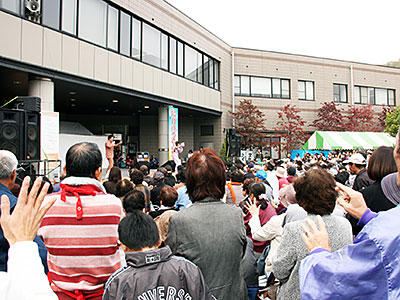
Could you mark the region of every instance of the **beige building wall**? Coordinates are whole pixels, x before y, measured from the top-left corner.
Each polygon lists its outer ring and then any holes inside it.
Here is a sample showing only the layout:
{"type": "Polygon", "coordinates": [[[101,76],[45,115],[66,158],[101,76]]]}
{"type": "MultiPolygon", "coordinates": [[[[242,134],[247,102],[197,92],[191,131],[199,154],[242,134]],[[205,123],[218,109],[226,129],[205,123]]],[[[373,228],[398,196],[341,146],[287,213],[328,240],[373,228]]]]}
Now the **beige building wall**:
{"type": "MultiPolygon", "coordinates": [[[[399,103],[400,81],[400,69],[352,62],[290,54],[239,48],[234,48],[235,65],[234,63],[235,74],[242,75],[283,78],[290,79],[290,99],[283,99],[235,96],[235,103],[237,106],[242,99],[250,99],[266,114],[265,124],[270,131],[276,124],[278,111],[287,104],[295,105],[301,112],[302,117],[307,121],[306,130],[315,130],[309,124],[316,118],[318,109],[320,108],[323,102],[329,102],[333,100],[333,83],[347,84],[348,98],[348,104],[339,104],[343,108],[347,108],[352,100],[351,77],[351,66],[353,66],[353,85],[365,86],[394,89],[397,103],[399,103]],[[298,100],[298,80],[314,81],[314,87],[315,101],[298,100]]],[[[379,113],[382,107],[375,105],[374,110],[379,113]]]]}

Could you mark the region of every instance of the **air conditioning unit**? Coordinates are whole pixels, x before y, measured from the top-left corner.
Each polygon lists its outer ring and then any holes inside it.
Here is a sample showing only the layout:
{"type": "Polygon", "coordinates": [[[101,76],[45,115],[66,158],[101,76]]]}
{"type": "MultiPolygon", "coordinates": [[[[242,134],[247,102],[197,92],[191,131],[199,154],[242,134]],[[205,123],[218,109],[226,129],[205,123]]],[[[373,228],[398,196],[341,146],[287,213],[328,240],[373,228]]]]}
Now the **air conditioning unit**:
{"type": "Polygon", "coordinates": [[[40,2],[40,0],[25,0],[25,3],[26,13],[33,15],[37,15],[40,14],[41,7],[40,2]]]}

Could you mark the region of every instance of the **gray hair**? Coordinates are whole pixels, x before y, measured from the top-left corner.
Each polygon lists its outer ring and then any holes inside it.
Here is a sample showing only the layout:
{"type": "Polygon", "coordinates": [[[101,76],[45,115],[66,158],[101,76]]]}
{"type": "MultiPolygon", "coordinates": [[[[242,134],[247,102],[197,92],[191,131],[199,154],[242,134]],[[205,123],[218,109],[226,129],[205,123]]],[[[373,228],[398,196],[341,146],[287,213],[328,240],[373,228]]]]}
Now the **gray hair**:
{"type": "Polygon", "coordinates": [[[11,152],[7,150],[0,150],[0,180],[2,180],[10,178],[15,170],[17,169],[18,161],[15,155],[11,152]]]}

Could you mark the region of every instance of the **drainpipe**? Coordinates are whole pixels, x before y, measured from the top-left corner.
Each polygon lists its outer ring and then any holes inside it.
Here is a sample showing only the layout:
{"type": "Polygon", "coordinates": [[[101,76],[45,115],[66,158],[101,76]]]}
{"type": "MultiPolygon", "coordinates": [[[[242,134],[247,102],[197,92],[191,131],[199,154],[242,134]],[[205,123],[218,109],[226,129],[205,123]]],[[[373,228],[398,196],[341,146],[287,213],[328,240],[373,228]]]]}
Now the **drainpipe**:
{"type": "MultiPolygon", "coordinates": [[[[235,113],[235,94],[234,87],[235,89],[234,74],[235,76],[234,69],[234,52],[232,49],[231,53],[232,59],[232,113],[235,113]]],[[[232,127],[235,128],[235,120],[236,119],[232,118],[232,127]]]]}
{"type": "Polygon", "coordinates": [[[350,76],[351,92],[351,105],[354,105],[354,77],[353,66],[351,63],[350,68],[350,76]]]}

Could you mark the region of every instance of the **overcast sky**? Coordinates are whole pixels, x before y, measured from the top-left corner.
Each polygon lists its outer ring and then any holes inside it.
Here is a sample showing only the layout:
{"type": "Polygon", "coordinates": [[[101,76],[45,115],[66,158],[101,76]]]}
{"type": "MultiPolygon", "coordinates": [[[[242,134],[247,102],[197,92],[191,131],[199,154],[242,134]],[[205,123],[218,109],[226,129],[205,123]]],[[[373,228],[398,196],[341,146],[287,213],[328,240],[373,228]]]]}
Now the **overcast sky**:
{"type": "Polygon", "coordinates": [[[284,52],[378,64],[400,59],[400,0],[166,0],[200,24],[232,46],[284,52]]]}

